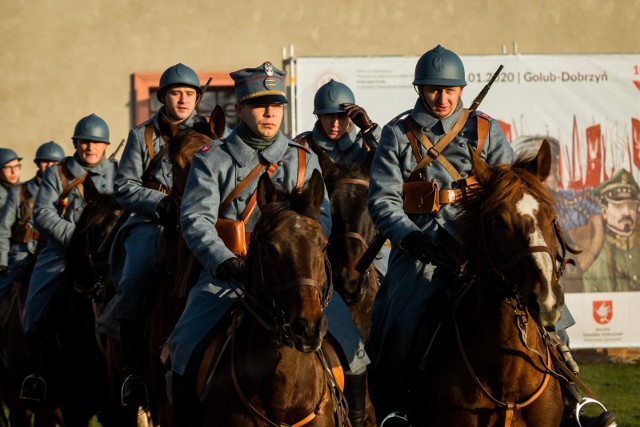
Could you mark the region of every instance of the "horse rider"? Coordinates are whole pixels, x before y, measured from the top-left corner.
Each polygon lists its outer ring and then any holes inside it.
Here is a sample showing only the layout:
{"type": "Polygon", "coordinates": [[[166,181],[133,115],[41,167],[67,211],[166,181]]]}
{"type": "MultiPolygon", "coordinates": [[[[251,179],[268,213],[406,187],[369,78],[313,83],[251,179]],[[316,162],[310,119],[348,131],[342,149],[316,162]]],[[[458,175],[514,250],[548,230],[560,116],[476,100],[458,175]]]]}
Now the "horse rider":
{"type": "MultiPolygon", "coordinates": [[[[330,81],[319,88],[314,97],[314,114],[318,117],[312,131],[307,131],[296,136],[294,140],[323,150],[334,163],[347,166],[355,164],[360,165],[366,162],[377,148],[382,131],[379,125],[371,121],[365,109],[355,103],[355,97],[352,91],[347,85],[331,79],[330,81]]],[[[383,246],[373,262],[381,278],[386,274],[389,252],[388,246],[383,246]]]]}
{"type": "Polygon", "coordinates": [[[110,142],[108,124],[94,113],[79,120],[75,127],[72,138],[75,150],[72,156],[65,157],[58,163],[48,168],[43,174],[41,183],[34,202],[33,213],[34,227],[46,240],[46,244],[38,254],[29,285],[23,322],[27,343],[29,366],[32,373],[23,382],[21,394],[23,398],[40,401],[45,399],[46,384],[42,376],[41,358],[46,331],[46,314],[53,296],[58,286],[65,267],[65,252],[75,229],[75,225],[85,208],[84,189],[87,185],[92,185],[97,192],[109,194],[113,192],[113,184],[117,163],[105,157],[107,146],[110,142]]]}
{"type": "Polygon", "coordinates": [[[0,165],[1,169],[0,178],[0,210],[6,202],[9,189],[20,181],[21,162],[22,158],[18,156],[14,150],[7,148],[0,148],[0,165]]]}
{"type": "Polygon", "coordinates": [[[173,208],[170,193],[173,187],[172,165],[169,159],[168,145],[161,134],[159,120],[165,120],[183,128],[191,127],[196,117],[195,108],[202,94],[199,78],[194,70],[181,62],[166,69],[161,76],[157,98],[163,105],[153,117],[130,131],[121,159],[119,169],[115,179],[115,199],[131,214],[116,235],[110,257],[113,278],[117,291],[117,302],[116,315],[118,320],[124,381],[121,390],[121,402],[123,406],[135,406],[146,403],[148,389],[140,376],[141,352],[144,340],[145,321],[142,306],[149,279],[155,270],[159,254],[157,248],[163,221],[173,208]]]}
{"type": "Polygon", "coordinates": [[[0,214],[0,272],[5,275],[0,280],[0,300],[7,294],[18,275],[27,264],[33,259],[40,247],[39,233],[35,229],[33,223],[33,208],[36,195],[41,183],[43,174],[46,169],[63,159],[65,155],[62,147],[52,140],[43,144],[37,149],[34,161],[38,169],[36,175],[26,182],[13,186],[9,191],[6,203],[0,214]]]}
{"type": "MultiPolygon", "coordinates": [[[[439,190],[460,189],[473,184],[472,167],[469,148],[473,149],[490,165],[513,163],[515,155],[498,122],[482,112],[463,109],[461,96],[466,85],[464,66],[457,54],[439,45],[423,55],[417,62],[413,84],[419,97],[413,109],[398,116],[385,127],[373,164],[369,198],[370,213],[380,232],[391,240],[393,246],[388,271],[374,302],[372,336],[369,344],[373,359],[373,375],[390,388],[378,387],[377,411],[383,416],[401,407],[404,394],[401,388],[409,375],[414,375],[417,368],[409,360],[408,355],[416,329],[424,314],[430,310],[431,298],[435,292],[453,281],[454,272],[442,264],[457,265],[458,235],[454,220],[460,209],[454,198],[444,198],[439,190]],[[426,201],[420,205],[403,202],[403,186],[407,181],[422,182],[417,189],[427,195],[430,189],[439,200],[426,201]]],[[[557,332],[568,340],[565,329],[575,323],[565,306],[561,319],[555,326],[557,332]]]]}
{"type": "MultiPolygon", "coordinates": [[[[298,179],[299,161],[305,161],[304,183],[309,180],[314,170],[320,170],[317,158],[308,148],[288,139],[280,130],[287,100],[284,85],[285,73],[266,62],[255,68],[242,69],[229,74],[234,81],[237,101],[236,112],[240,122],[228,137],[210,142],[194,156],[181,207],[181,224],[185,241],[195,256],[204,267],[197,283],[190,291],[185,309],[169,339],[172,368],[173,403],[178,425],[194,425],[192,416],[198,411],[195,384],[197,362],[215,327],[230,311],[237,301],[234,283],[245,281],[245,262],[227,247],[216,230],[218,219],[245,220],[247,231],[252,230],[259,217],[259,208],[254,209],[243,219],[243,213],[256,189],[260,173],[259,165],[268,167],[273,179],[281,186],[290,191],[294,190],[298,179]],[[223,203],[248,174],[252,176],[230,204],[223,203]],[[248,173],[253,170],[259,171],[255,176],[248,173]],[[219,212],[222,203],[228,206],[219,212]]],[[[346,391],[353,425],[361,426],[364,415],[364,385],[366,366],[369,362],[360,333],[351,320],[345,303],[335,293],[325,312],[329,320],[329,332],[338,344],[338,351],[349,368],[346,388],[357,391],[351,395],[346,391]]],[[[330,235],[331,221],[328,197],[326,193],[321,211],[321,222],[326,236],[330,235]]]]}
{"type": "Polygon", "coordinates": [[[312,139],[335,163],[347,165],[364,163],[369,153],[377,148],[381,133],[381,127],[371,121],[365,109],[355,103],[355,97],[349,86],[331,79],[330,81],[319,88],[314,97],[314,114],[318,117],[312,131],[303,132],[294,139],[299,142],[304,138],[312,139]]]}

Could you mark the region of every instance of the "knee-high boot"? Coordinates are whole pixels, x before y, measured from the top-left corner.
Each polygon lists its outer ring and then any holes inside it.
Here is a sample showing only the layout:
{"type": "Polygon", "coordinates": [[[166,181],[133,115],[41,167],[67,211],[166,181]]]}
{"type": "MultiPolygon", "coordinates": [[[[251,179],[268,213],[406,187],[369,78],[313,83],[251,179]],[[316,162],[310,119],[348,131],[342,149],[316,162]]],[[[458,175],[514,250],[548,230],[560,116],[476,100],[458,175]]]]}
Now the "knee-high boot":
{"type": "Polygon", "coordinates": [[[123,375],[125,378],[121,388],[121,402],[122,406],[146,406],[148,402],[148,393],[146,385],[141,377],[139,372],[141,349],[144,342],[144,327],[142,322],[138,320],[121,320],[119,322],[119,329],[121,352],[123,375]]]}
{"type": "Polygon", "coordinates": [[[43,332],[37,331],[35,332],[27,332],[25,336],[27,345],[28,359],[28,363],[31,374],[24,379],[21,390],[21,398],[37,401],[45,401],[47,385],[42,375],[42,357],[45,335],[43,332]]]}
{"type": "Polygon", "coordinates": [[[345,373],[345,387],[344,394],[349,407],[348,417],[351,422],[352,427],[364,427],[366,394],[367,390],[367,380],[366,371],[359,374],[345,373]]]}
{"type": "Polygon", "coordinates": [[[201,409],[196,391],[195,380],[187,376],[183,376],[173,372],[171,374],[171,394],[168,399],[172,402],[174,424],[177,426],[197,426],[201,425],[201,409]]]}

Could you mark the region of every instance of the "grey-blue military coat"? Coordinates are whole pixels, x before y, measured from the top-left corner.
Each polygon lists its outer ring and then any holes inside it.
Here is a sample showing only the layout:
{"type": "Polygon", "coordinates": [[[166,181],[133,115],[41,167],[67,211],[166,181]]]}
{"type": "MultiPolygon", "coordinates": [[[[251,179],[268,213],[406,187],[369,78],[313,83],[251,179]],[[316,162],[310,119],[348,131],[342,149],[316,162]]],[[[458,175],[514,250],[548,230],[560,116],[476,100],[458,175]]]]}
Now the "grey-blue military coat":
{"type": "MultiPolygon", "coordinates": [[[[420,263],[414,256],[399,248],[401,240],[412,231],[421,231],[435,237],[442,228],[457,239],[457,232],[453,221],[459,210],[457,204],[443,204],[438,214],[408,215],[403,210],[402,187],[417,164],[402,120],[394,120],[383,129],[382,137],[374,158],[370,183],[369,204],[370,213],[379,231],[392,241],[392,249],[387,273],[374,303],[373,314],[373,335],[370,342],[375,364],[379,360],[385,348],[391,355],[393,365],[401,364],[411,343],[413,331],[424,310],[425,302],[437,287],[445,285],[439,281],[433,265],[420,263]]],[[[472,113],[463,128],[442,153],[464,178],[470,176],[472,167],[468,146],[477,147],[477,113],[472,113]]],[[[419,99],[410,114],[434,145],[455,125],[463,110],[460,105],[452,115],[440,120],[430,114],[419,99]]],[[[489,131],[480,156],[491,165],[514,162],[514,153],[496,120],[490,119],[489,131]]],[[[436,160],[425,168],[426,178],[437,181],[440,189],[456,189],[458,185],[453,178],[436,160]]],[[[423,146],[418,142],[422,156],[427,155],[423,146]]]]}
{"type": "Polygon", "coordinates": [[[375,151],[378,145],[382,131],[380,126],[376,125],[372,131],[364,135],[353,125],[351,131],[344,134],[342,137],[335,141],[328,138],[322,133],[320,122],[317,120],[312,131],[303,132],[294,139],[298,141],[305,137],[310,136],[325,153],[337,164],[347,165],[356,164],[361,164],[366,160],[369,150],[375,151]]]}
{"type": "MultiPolygon", "coordinates": [[[[40,187],[35,200],[33,212],[35,228],[47,238],[47,243],[38,255],[30,281],[25,310],[24,325],[27,332],[39,329],[38,323],[42,320],[51,299],[54,294],[60,276],[64,270],[65,253],[69,242],[75,230],[75,225],[84,210],[86,204],[78,187],[73,188],[64,202],[59,199],[63,191],[63,183],[60,174],[60,164],[56,164],[45,170],[40,187]],[[64,204],[68,205],[63,212],[64,204]]],[[[89,178],[98,192],[108,194],[113,193],[113,182],[117,166],[115,161],[104,158],[100,163],[88,171],[87,181],[89,178]]],[[[86,170],[74,157],[66,157],[59,163],[64,163],[72,176],[67,178],[69,183],[85,174],[86,170]]]]}
{"type": "MultiPolygon", "coordinates": [[[[38,191],[40,182],[40,178],[34,177],[28,181],[10,188],[8,197],[4,207],[0,213],[0,265],[5,266],[10,266],[13,262],[18,261],[26,257],[29,253],[33,254],[36,251],[37,241],[31,241],[24,244],[11,241],[13,227],[16,222],[22,219],[22,214],[25,210],[22,205],[21,194],[25,185],[32,201],[34,200],[38,191]]],[[[33,214],[27,222],[33,226],[33,214]]]]}

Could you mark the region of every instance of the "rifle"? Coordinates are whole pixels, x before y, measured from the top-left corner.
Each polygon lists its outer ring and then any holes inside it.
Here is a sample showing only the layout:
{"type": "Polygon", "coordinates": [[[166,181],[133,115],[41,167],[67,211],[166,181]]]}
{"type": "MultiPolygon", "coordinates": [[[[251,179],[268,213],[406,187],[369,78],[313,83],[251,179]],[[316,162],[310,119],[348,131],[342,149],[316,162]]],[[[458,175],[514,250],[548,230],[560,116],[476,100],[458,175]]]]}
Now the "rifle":
{"type": "Polygon", "coordinates": [[[487,94],[495,80],[496,80],[503,68],[503,65],[500,65],[496,72],[493,75],[489,81],[477,96],[472,103],[469,109],[470,112],[476,111],[482,101],[487,94]]]}
{"type": "Polygon", "coordinates": [[[125,142],[125,140],[124,137],[116,148],[114,152],[107,158],[110,160],[114,160],[116,156],[124,144],[125,142]]]}
{"type": "MultiPolygon", "coordinates": [[[[382,234],[378,233],[363,254],[355,266],[355,270],[361,274],[365,274],[367,270],[386,241],[386,237],[382,234]]],[[[470,112],[476,111],[482,101],[487,94],[495,80],[496,80],[503,68],[501,64],[489,81],[473,101],[469,109],[470,112]]]]}

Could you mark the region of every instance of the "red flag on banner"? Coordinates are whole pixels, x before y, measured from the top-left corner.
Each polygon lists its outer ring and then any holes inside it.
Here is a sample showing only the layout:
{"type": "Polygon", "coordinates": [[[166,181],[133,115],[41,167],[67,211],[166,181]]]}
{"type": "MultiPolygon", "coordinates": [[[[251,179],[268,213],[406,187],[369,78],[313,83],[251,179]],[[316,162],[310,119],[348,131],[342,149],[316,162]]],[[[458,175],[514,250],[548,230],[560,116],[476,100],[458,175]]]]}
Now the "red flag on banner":
{"type": "Polygon", "coordinates": [[[510,144],[512,143],[511,126],[511,125],[498,119],[498,123],[499,123],[501,129],[505,135],[507,139],[510,144]]]}
{"type": "Polygon", "coordinates": [[[569,187],[575,190],[579,190],[583,188],[582,171],[580,161],[581,161],[579,137],[576,117],[574,114],[573,121],[572,144],[572,159],[571,157],[572,164],[570,173],[571,175],[570,183],[569,187]]]}
{"type": "Polygon", "coordinates": [[[603,172],[602,181],[608,181],[613,173],[613,164],[608,170],[607,162],[612,163],[612,157],[610,151],[610,146],[605,143],[605,138],[603,134],[601,137],[602,144],[601,142],[602,164],[602,170],[603,172]],[[608,172],[610,168],[611,172],[608,172]]]}
{"type": "Polygon", "coordinates": [[[584,183],[584,187],[596,187],[601,181],[602,162],[601,155],[601,128],[599,124],[597,125],[591,126],[586,129],[587,151],[587,168],[584,183]]]}
{"type": "Polygon", "coordinates": [[[636,167],[640,169],[640,120],[632,118],[632,131],[633,157],[633,161],[636,167]]]}

